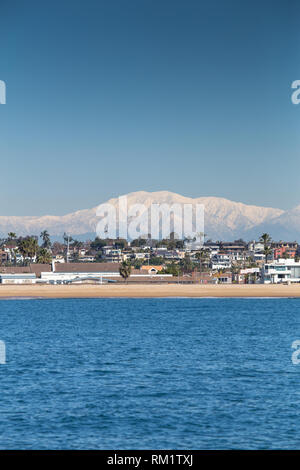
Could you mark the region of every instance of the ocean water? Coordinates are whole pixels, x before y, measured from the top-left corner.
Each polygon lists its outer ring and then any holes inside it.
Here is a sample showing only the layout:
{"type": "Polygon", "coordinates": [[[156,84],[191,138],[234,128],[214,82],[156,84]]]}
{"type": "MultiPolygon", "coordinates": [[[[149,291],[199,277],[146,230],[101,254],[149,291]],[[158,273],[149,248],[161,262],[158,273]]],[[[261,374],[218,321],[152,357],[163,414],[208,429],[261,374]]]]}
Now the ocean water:
{"type": "Polygon", "coordinates": [[[0,339],[6,343],[6,364],[0,365],[0,449],[275,449],[296,449],[300,447],[300,365],[293,365],[291,343],[300,337],[300,299],[92,299],[0,300],[0,339]]]}

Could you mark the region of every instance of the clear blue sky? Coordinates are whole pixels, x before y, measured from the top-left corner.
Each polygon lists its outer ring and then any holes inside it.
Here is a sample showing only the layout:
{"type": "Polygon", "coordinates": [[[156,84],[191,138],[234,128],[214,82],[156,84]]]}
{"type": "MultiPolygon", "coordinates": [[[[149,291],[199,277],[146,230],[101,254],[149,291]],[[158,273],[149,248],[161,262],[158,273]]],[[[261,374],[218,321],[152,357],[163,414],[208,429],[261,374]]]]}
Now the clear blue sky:
{"type": "Polygon", "coordinates": [[[0,148],[1,162],[0,215],[17,215],[62,214],[79,209],[93,207],[111,197],[137,190],[169,190],[189,196],[218,196],[253,204],[289,208],[300,204],[299,175],[300,106],[291,104],[291,82],[300,78],[299,16],[300,5],[298,0],[205,1],[197,0],[85,0],[19,1],[1,0],[0,33],[1,54],[0,77],[7,85],[7,105],[0,105],[0,148]]]}

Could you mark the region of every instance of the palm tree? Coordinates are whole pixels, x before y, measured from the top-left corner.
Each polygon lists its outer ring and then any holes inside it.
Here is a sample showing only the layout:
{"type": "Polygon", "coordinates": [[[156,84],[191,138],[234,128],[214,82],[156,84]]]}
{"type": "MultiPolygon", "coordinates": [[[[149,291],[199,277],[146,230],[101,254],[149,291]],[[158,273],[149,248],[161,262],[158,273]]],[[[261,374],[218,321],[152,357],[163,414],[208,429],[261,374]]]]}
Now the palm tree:
{"type": "Polygon", "coordinates": [[[64,231],[63,238],[65,242],[66,243],[70,242],[69,243],[73,242],[73,238],[65,232],[64,231]]]}
{"type": "Polygon", "coordinates": [[[197,251],[195,256],[196,258],[199,262],[199,266],[200,266],[199,270],[200,274],[200,278],[201,278],[202,270],[202,264],[208,260],[208,254],[206,249],[202,248],[198,251],[197,251]]]}
{"type": "Polygon", "coordinates": [[[83,246],[84,245],[83,242],[79,241],[74,239],[72,242],[72,247],[73,251],[72,258],[73,262],[78,262],[79,260],[79,252],[80,250],[83,246]]]}
{"type": "Polygon", "coordinates": [[[79,252],[79,251],[83,246],[84,245],[82,241],[74,240],[73,239],[72,246],[73,250],[79,252]]]}
{"type": "Polygon", "coordinates": [[[203,244],[204,244],[206,236],[207,236],[207,234],[203,232],[197,232],[196,235],[196,239],[197,239],[202,243],[203,240],[203,244]]]}
{"type": "Polygon", "coordinates": [[[126,261],[123,261],[120,266],[119,268],[119,272],[122,277],[126,282],[127,284],[127,279],[128,279],[131,273],[131,268],[132,268],[130,263],[126,261]]]}
{"type": "Polygon", "coordinates": [[[37,263],[46,264],[50,264],[52,260],[52,257],[49,251],[45,248],[40,248],[37,254],[37,263]]]}
{"type": "Polygon", "coordinates": [[[50,236],[47,230],[45,230],[41,232],[40,237],[42,238],[43,242],[42,247],[46,249],[49,249],[51,246],[50,236]]]}
{"type": "Polygon", "coordinates": [[[270,246],[266,246],[264,250],[265,258],[266,263],[270,254],[271,255],[273,252],[272,248],[270,246]]]}
{"type": "Polygon", "coordinates": [[[191,260],[190,255],[187,253],[186,253],[184,258],[180,261],[180,266],[185,273],[188,273],[192,271],[193,269],[193,264],[191,260]]]}
{"type": "Polygon", "coordinates": [[[237,262],[233,264],[232,265],[230,269],[230,270],[232,274],[234,279],[233,280],[234,282],[238,282],[238,274],[239,274],[241,269],[241,265],[240,262],[237,262]]]}
{"type": "Polygon", "coordinates": [[[14,232],[9,232],[8,235],[8,239],[9,241],[17,238],[16,233],[14,232]]]}
{"type": "Polygon", "coordinates": [[[272,239],[268,233],[263,233],[261,237],[260,238],[260,242],[264,244],[264,248],[265,260],[267,263],[268,256],[272,254],[273,252],[273,250],[271,248],[272,239]]]}
{"type": "Polygon", "coordinates": [[[260,242],[264,244],[264,246],[269,245],[271,244],[272,240],[271,236],[267,233],[263,233],[261,237],[260,238],[260,242]]]}
{"type": "Polygon", "coordinates": [[[281,257],[284,259],[289,259],[290,257],[290,256],[287,250],[286,250],[282,253],[281,257]]]}

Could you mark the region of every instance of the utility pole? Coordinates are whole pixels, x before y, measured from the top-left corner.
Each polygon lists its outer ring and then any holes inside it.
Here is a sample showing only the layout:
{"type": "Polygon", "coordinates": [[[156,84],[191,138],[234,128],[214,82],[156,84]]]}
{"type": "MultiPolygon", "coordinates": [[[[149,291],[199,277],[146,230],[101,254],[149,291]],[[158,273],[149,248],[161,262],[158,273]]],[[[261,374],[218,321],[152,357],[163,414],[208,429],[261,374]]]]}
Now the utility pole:
{"type": "Polygon", "coordinates": [[[67,240],[67,246],[66,259],[67,264],[69,261],[69,249],[70,239],[70,235],[66,235],[66,237],[65,237],[67,240]]]}

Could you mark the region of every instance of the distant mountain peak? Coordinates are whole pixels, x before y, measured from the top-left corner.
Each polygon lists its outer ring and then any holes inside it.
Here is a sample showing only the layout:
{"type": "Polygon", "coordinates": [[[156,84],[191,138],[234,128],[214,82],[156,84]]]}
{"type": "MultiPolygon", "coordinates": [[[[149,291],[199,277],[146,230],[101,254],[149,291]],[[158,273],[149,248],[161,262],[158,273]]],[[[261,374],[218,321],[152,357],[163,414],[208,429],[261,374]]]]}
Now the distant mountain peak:
{"type": "MultiPolygon", "coordinates": [[[[255,206],[229,200],[224,198],[211,196],[192,198],[169,191],[162,190],[157,192],[138,191],[127,194],[128,204],[143,203],[147,208],[153,203],[166,203],[170,204],[195,203],[204,204],[205,210],[205,232],[208,238],[214,239],[231,240],[242,238],[247,240],[259,237],[263,231],[268,231],[273,239],[286,239],[287,235],[290,240],[300,238],[300,205],[289,211],[275,208],[255,206]]],[[[46,229],[53,236],[61,236],[65,231],[77,237],[82,234],[95,232],[95,228],[98,221],[96,214],[96,207],[89,209],[81,210],[62,216],[54,216],[48,215],[39,217],[29,216],[25,217],[7,216],[0,216],[0,236],[6,236],[11,230],[19,235],[37,234],[46,229]]],[[[108,199],[107,203],[117,206],[119,197],[108,199]]]]}

